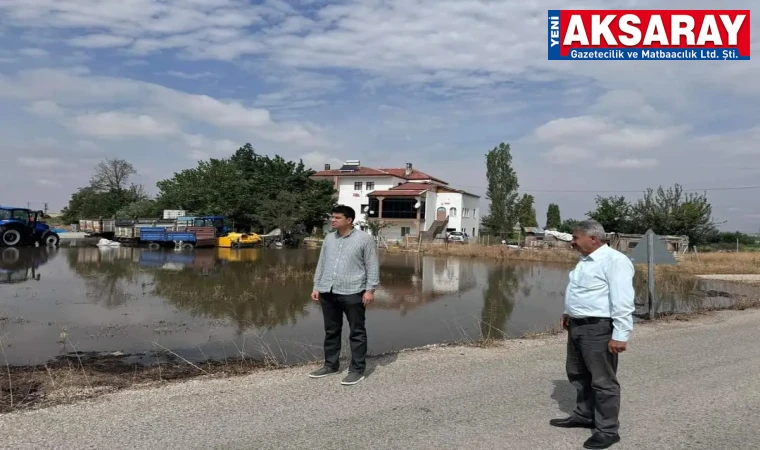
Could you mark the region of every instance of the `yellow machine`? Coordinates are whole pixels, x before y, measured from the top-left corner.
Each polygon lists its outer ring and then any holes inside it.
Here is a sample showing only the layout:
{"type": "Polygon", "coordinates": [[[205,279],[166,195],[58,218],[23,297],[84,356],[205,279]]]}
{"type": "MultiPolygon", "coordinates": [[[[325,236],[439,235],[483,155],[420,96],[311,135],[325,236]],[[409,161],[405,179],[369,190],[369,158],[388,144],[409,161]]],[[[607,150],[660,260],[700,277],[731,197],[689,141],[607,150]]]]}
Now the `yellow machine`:
{"type": "Polygon", "coordinates": [[[262,249],[245,249],[241,250],[229,248],[216,248],[216,258],[219,260],[231,262],[253,262],[258,260],[262,249]]]}
{"type": "Polygon", "coordinates": [[[222,248],[239,248],[252,247],[261,245],[262,241],[261,237],[255,233],[243,233],[231,232],[226,235],[217,238],[217,247],[222,248]]]}

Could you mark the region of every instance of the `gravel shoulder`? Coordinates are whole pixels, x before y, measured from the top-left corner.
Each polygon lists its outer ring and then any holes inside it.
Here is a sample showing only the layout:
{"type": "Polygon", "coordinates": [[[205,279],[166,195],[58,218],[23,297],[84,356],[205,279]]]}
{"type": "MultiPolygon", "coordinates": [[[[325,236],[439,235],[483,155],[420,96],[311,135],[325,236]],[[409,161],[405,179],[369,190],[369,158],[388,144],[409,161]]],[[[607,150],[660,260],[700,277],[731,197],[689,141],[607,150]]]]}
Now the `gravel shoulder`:
{"type": "MultiPolygon", "coordinates": [[[[187,381],[162,387],[127,390],[80,403],[0,416],[0,448],[110,448],[148,449],[165,448],[204,449],[376,448],[431,449],[579,449],[590,434],[589,430],[562,430],[547,426],[550,418],[564,416],[573,406],[574,393],[564,375],[565,334],[537,339],[508,341],[492,348],[445,347],[399,353],[371,360],[369,378],[352,388],[339,385],[340,376],[312,381],[305,374],[315,366],[261,372],[238,378],[187,381]]],[[[760,310],[713,312],[688,321],[661,321],[636,327],[629,351],[622,355],[619,372],[622,386],[621,441],[614,449],[685,449],[750,448],[760,441],[760,429],[755,425],[760,404],[760,340],[760,310]]]]}

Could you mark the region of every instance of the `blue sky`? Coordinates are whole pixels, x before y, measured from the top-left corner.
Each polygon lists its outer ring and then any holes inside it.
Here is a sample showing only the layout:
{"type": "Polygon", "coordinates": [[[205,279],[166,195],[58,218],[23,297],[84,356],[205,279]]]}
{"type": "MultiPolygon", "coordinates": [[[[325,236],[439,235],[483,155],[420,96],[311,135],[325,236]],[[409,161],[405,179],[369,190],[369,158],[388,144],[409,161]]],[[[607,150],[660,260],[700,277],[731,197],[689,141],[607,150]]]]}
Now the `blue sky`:
{"type": "MultiPolygon", "coordinates": [[[[248,141],[261,153],[302,160],[314,168],[354,158],[369,166],[402,166],[406,163],[484,197],[486,183],[484,153],[502,141],[511,143],[522,192],[534,194],[540,223],[544,222],[548,202],[558,202],[563,217],[582,218],[593,206],[595,193],[637,198],[645,188],[680,183],[687,189],[726,188],[760,185],[760,81],[758,61],[548,61],[546,55],[546,10],[557,8],[557,3],[471,0],[361,0],[338,2],[311,0],[0,0],[0,118],[3,124],[0,151],[0,203],[64,206],[73,190],[87,184],[94,165],[104,157],[122,157],[134,163],[140,173],[136,180],[155,192],[155,182],[206,157],[224,157],[248,141]]],[[[724,229],[757,232],[760,227],[759,189],[725,189],[706,192],[724,229]]],[[[659,3],[633,0],[571,2],[565,8],[648,8],[659,3]]],[[[668,8],[710,8],[709,2],[673,1],[668,8]]],[[[731,3],[731,8],[750,8],[750,0],[731,3]]]]}

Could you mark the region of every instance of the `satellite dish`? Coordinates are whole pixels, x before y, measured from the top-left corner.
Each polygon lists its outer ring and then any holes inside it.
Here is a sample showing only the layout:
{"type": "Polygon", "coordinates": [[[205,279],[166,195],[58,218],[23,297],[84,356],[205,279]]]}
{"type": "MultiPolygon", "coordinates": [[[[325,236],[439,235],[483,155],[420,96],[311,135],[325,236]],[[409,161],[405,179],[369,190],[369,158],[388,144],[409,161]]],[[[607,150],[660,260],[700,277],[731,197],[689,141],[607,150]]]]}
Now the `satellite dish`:
{"type": "Polygon", "coordinates": [[[421,204],[419,201],[415,203],[414,208],[417,209],[421,206],[421,204]]]}

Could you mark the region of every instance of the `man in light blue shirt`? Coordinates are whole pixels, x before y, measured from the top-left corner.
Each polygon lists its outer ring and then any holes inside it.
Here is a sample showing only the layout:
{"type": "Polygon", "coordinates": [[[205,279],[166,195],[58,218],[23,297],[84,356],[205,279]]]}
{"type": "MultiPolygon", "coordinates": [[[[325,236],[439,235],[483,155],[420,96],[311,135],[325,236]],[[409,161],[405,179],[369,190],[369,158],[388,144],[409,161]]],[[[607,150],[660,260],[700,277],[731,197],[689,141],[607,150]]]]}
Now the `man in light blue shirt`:
{"type": "Polygon", "coordinates": [[[620,440],[619,433],[620,386],[617,377],[618,355],[625,350],[632,330],[635,294],[633,286],[634,266],[626,255],[604,244],[605,230],[597,221],[586,221],[578,223],[573,231],[572,246],[582,254],[574,270],[570,272],[565,298],[565,310],[561,320],[562,327],[568,331],[566,370],[568,378],[577,391],[576,407],[569,418],[550,420],[551,425],[565,428],[578,427],[592,428],[596,431],[584,444],[584,448],[599,449],[607,448],[620,440]]]}

